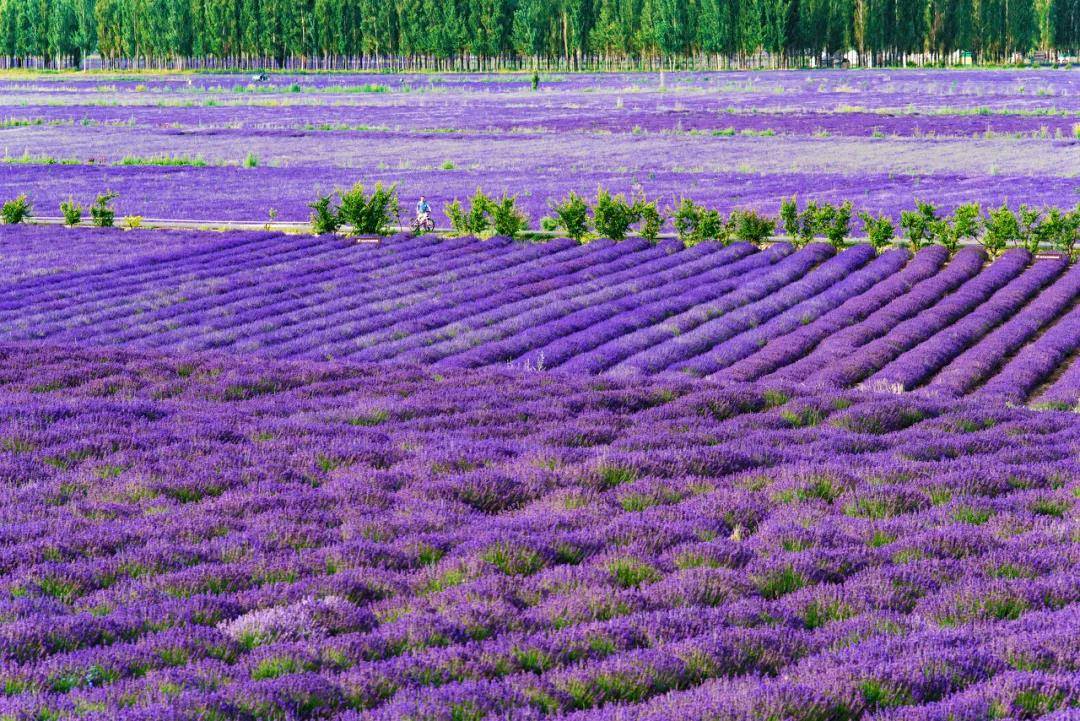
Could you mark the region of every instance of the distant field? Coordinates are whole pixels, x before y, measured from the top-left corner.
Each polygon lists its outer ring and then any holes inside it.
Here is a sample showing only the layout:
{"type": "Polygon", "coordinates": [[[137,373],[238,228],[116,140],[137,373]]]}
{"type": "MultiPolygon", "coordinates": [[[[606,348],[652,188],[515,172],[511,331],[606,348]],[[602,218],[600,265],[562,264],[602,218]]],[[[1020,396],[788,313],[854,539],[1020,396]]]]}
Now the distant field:
{"type": "Polygon", "coordinates": [[[1071,207],[1080,201],[1080,73],[1069,71],[889,71],[672,74],[546,76],[534,94],[525,76],[348,75],[274,76],[266,84],[251,85],[247,76],[12,76],[0,80],[1,195],[29,192],[42,215],[58,215],[57,204],[71,194],[86,202],[108,187],[122,193],[117,205],[121,214],[213,220],[264,220],[272,207],[282,220],[306,220],[314,193],[358,181],[398,182],[407,204],[424,192],[436,206],[477,189],[518,194],[535,222],[547,212],[547,200],[573,189],[591,195],[599,184],[624,193],[638,187],[669,204],[684,195],[723,209],[745,207],[774,212],[782,197],[793,194],[830,201],[853,200],[860,208],[895,214],[920,197],[947,208],[966,201],[1071,207]]]}

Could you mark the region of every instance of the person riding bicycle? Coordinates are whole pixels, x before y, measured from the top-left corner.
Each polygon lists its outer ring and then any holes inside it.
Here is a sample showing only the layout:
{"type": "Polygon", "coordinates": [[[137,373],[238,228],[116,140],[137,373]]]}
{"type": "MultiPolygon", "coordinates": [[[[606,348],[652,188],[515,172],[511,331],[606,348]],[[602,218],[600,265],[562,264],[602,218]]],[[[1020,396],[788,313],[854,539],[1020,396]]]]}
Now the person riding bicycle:
{"type": "Polygon", "coordinates": [[[419,200],[416,206],[416,211],[417,221],[420,223],[426,222],[430,218],[431,208],[429,204],[426,200],[425,196],[420,196],[419,200]]]}

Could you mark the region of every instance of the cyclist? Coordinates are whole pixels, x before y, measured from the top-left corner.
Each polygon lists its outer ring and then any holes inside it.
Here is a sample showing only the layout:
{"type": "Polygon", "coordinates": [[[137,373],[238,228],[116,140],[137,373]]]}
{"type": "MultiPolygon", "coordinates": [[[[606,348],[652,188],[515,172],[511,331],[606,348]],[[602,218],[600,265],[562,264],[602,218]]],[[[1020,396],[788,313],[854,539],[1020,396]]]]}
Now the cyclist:
{"type": "Polygon", "coordinates": [[[416,208],[417,222],[422,224],[429,220],[431,212],[431,208],[429,204],[426,200],[425,196],[420,196],[419,200],[417,203],[416,208]]]}

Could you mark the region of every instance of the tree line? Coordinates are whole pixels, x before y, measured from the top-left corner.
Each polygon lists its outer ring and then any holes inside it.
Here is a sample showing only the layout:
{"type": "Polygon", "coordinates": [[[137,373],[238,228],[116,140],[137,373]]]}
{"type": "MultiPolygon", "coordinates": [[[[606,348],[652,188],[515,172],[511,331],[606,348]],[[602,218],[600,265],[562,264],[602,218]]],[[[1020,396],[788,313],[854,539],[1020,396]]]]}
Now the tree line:
{"type": "Polygon", "coordinates": [[[708,68],[760,65],[776,67],[807,67],[853,52],[859,65],[937,64],[958,62],[968,52],[974,62],[1001,63],[1038,51],[1049,60],[1080,50],[1080,0],[0,0],[0,56],[8,66],[80,67],[85,57],[98,54],[107,67],[236,67],[483,70],[533,68],[565,69],[708,68]]]}

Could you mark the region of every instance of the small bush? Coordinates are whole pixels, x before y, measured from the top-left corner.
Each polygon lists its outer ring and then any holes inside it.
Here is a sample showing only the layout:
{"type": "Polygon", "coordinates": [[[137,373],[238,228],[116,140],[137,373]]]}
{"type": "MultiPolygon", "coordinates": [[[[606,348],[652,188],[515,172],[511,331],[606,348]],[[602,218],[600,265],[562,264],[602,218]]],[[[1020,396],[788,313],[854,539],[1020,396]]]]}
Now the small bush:
{"type": "Polygon", "coordinates": [[[876,217],[868,213],[863,212],[858,215],[862,221],[867,238],[872,247],[879,252],[888,247],[894,238],[895,229],[890,218],[884,215],[876,217]]]}
{"type": "Polygon", "coordinates": [[[973,241],[978,238],[980,232],[982,209],[979,203],[969,203],[957,207],[952,216],[952,221],[955,235],[959,239],[973,241]]]}
{"type": "Polygon", "coordinates": [[[494,231],[496,235],[515,238],[524,231],[529,230],[529,220],[526,214],[516,207],[517,196],[504,195],[497,201],[491,201],[489,207],[494,231]]]}
{"type": "Polygon", "coordinates": [[[819,232],[819,228],[822,210],[818,205],[816,201],[809,201],[804,209],[799,215],[799,240],[795,245],[800,248],[805,246],[812,242],[819,232]]]}
{"type": "Polygon", "coordinates": [[[630,228],[638,219],[635,206],[630,204],[622,194],[612,196],[606,189],[598,188],[595,206],[593,210],[593,225],[600,236],[616,241],[620,241],[625,239],[630,228]]]}
{"type": "Polygon", "coordinates": [[[999,208],[990,210],[983,223],[985,230],[982,243],[990,257],[995,257],[1003,251],[1009,242],[1018,242],[1021,237],[1020,223],[1018,217],[1004,204],[999,208]]]}
{"type": "Polygon", "coordinates": [[[259,164],[259,160],[258,156],[253,153],[249,152],[245,158],[243,165],[247,168],[256,168],[259,164]]]}
{"type": "Polygon", "coordinates": [[[161,155],[147,156],[127,155],[122,158],[118,165],[127,166],[153,166],[176,167],[205,167],[208,163],[202,155],[193,156],[181,155],[175,156],[163,154],[161,155]]]}
{"type": "Polygon", "coordinates": [[[328,195],[319,195],[317,199],[308,205],[312,211],[310,219],[314,234],[321,235],[335,233],[339,230],[342,224],[337,208],[331,208],[332,197],[328,195]]]}
{"type": "Polygon", "coordinates": [[[5,224],[18,224],[23,222],[32,216],[32,206],[26,194],[21,194],[16,198],[3,204],[2,208],[0,208],[0,216],[5,224]]]}
{"type": "Polygon", "coordinates": [[[655,201],[650,202],[641,196],[635,199],[634,207],[637,218],[640,223],[639,234],[649,242],[656,242],[666,220],[655,201]]]}
{"type": "Polygon", "coordinates": [[[447,204],[444,208],[444,214],[449,220],[453,234],[463,236],[471,234],[469,228],[470,224],[468,218],[469,214],[464,208],[458,199],[454,199],[451,203],[447,204]]]}
{"type": "Polygon", "coordinates": [[[736,210],[729,215],[728,227],[736,239],[756,245],[760,244],[772,237],[776,228],[776,219],[760,215],[756,212],[751,210],[736,210]]]}
{"type": "Polygon", "coordinates": [[[588,204],[572,190],[566,198],[552,206],[556,221],[556,228],[561,228],[569,238],[580,242],[590,231],[589,209],[588,204]]]}
{"type": "Polygon", "coordinates": [[[385,187],[381,182],[377,184],[369,197],[365,192],[364,186],[358,182],[348,191],[338,191],[340,202],[338,216],[341,223],[352,226],[353,232],[368,235],[387,235],[392,225],[399,223],[400,211],[396,183],[385,187]]]}
{"type": "Polygon", "coordinates": [[[1040,241],[1048,244],[1056,250],[1072,257],[1076,254],[1076,246],[1080,236],[1080,204],[1075,209],[1069,212],[1063,212],[1056,208],[1049,210],[1040,229],[1040,241]]]}
{"type": "Polygon", "coordinates": [[[444,208],[444,213],[449,220],[454,234],[461,236],[473,235],[478,237],[486,233],[492,226],[491,217],[493,202],[479,187],[470,200],[470,206],[467,211],[460,201],[456,199],[444,208]]]}
{"type": "Polygon", "coordinates": [[[796,196],[782,201],[780,217],[792,243],[796,248],[803,248],[820,235],[824,235],[836,248],[844,248],[846,237],[850,234],[853,211],[851,202],[847,201],[839,207],[828,204],[819,205],[816,201],[809,201],[801,212],[798,208],[796,196]]]}
{"type": "Polygon", "coordinates": [[[1042,238],[1044,224],[1043,211],[1022,204],[1019,210],[1020,237],[1018,244],[1033,254],[1038,252],[1042,238]]]}
{"type": "Polygon", "coordinates": [[[70,226],[80,225],[84,211],[83,206],[75,201],[71,196],[69,199],[60,203],[60,209],[63,216],[65,225],[70,226]]]}
{"type": "Polygon", "coordinates": [[[696,204],[690,199],[684,198],[674,213],[673,218],[676,231],[681,241],[688,247],[707,240],[718,240],[725,243],[728,238],[728,231],[719,212],[696,204]]]}
{"type": "Polygon", "coordinates": [[[951,253],[955,253],[964,239],[973,240],[978,237],[980,228],[981,206],[975,203],[958,206],[951,217],[944,219],[936,219],[930,222],[929,231],[935,242],[945,247],[951,253]]]}
{"type": "Polygon", "coordinates": [[[793,196],[782,200],[780,212],[780,218],[792,244],[798,247],[801,234],[797,196],[793,196]]]}
{"type": "Polygon", "coordinates": [[[832,245],[838,249],[844,249],[846,239],[850,234],[853,205],[850,201],[846,201],[838,207],[827,203],[820,209],[818,219],[816,224],[832,245]]]}
{"type": "Polygon", "coordinates": [[[929,245],[932,239],[934,224],[939,221],[936,206],[917,199],[917,211],[903,211],[901,215],[901,227],[905,232],[907,238],[912,247],[917,250],[929,245]]]}
{"type": "Polygon", "coordinates": [[[115,211],[111,205],[114,200],[119,197],[119,193],[111,191],[106,191],[106,193],[99,195],[90,209],[92,224],[96,227],[113,227],[115,218],[115,211]]]}
{"type": "Polygon", "coordinates": [[[127,230],[133,230],[140,229],[143,224],[143,220],[142,216],[134,215],[125,216],[123,220],[123,228],[127,230]]]}

